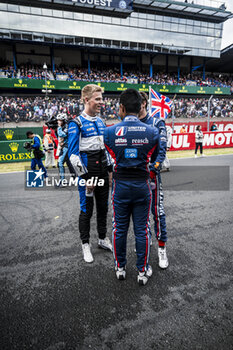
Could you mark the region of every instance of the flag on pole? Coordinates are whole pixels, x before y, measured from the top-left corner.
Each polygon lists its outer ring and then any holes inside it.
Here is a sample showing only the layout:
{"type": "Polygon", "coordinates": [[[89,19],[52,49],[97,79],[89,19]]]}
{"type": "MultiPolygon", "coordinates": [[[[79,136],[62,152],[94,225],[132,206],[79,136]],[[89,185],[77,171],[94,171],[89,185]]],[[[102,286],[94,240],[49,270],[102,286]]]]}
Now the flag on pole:
{"type": "Polygon", "coordinates": [[[173,101],[171,100],[167,97],[155,91],[150,87],[149,88],[149,100],[150,116],[153,117],[159,118],[166,119],[168,115],[171,111],[171,106],[172,108],[173,101]]]}

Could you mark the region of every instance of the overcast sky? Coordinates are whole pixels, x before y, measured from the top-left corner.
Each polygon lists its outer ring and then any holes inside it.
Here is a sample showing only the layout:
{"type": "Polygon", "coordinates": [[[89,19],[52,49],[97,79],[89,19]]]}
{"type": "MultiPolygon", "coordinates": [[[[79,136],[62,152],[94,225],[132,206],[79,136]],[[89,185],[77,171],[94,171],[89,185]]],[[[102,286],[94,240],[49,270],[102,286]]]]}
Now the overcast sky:
{"type": "MultiPolygon", "coordinates": [[[[228,20],[223,24],[223,32],[222,45],[221,49],[222,49],[232,44],[233,44],[233,18],[228,20]]],[[[228,11],[231,11],[233,14],[233,0],[223,0],[225,3],[228,11]]]]}

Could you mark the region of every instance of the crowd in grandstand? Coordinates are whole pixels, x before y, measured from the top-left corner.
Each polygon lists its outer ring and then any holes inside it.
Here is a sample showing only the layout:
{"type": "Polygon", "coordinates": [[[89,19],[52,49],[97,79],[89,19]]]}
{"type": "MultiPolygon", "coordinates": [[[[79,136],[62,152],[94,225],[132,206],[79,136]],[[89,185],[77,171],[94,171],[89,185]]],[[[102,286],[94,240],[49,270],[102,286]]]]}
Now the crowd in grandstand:
{"type": "MultiPolygon", "coordinates": [[[[83,105],[79,98],[67,98],[51,97],[47,99],[44,97],[0,97],[0,121],[3,122],[36,121],[36,122],[43,121],[47,121],[50,117],[55,116],[60,112],[65,112],[71,117],[78,115],[83,111],[83,105]]],[[[175,108],[175,118],[184,118],[207,117],[207,113],[208,99],[192,98],[182,98],[174,100],[175,108]]],[[[224,98],[213,98],[210,112],[212,117],[233,117],[233,100],[224,98]]],[[[118,98],[105,98],[101,110],[101,117],[106,120],[119,119],[118,113],[119,107],[119,102],[118,98]]],[[[171,117],[171,112],[168,116],[171,117]]]]}
{"type": "Polygon", "coordinates": [[[100,82],[125,82],[143,84],[179,85],[203,86],[222,87],[233,87],[233,76],[222,74],[206,74],[204,81],[201,71],[192,74],[180,75],[179,80],[177,74],[178,73],[154,73],[153,77],[150,77],[148,73],[142,72],[129,72],[125,71],[123,75],[120,74],[119,70],[115,69],[103,70],[92,69],[89,73],[87,69],[64,67],[56,67],[54,71],[49,70],[45,71],[42,67],[27,65],[21,66],[17,69],[12,66],[7,66],[0,69],[0,77],[3,78],[32,79],[45,79],[45,74],[47,74],[47,78],[51,80],[64,80],[62,81],[71,80],[79,81],[100,82]]]}

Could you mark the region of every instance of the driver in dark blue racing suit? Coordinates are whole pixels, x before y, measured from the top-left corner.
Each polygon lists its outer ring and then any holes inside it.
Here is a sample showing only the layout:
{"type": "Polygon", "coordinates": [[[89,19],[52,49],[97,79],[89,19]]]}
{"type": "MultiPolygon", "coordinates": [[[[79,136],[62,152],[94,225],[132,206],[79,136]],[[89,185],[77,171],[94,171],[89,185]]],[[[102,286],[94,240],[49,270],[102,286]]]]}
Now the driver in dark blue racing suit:
{"type": "Polygon", "coordinates": [[[138,275],[137,280],[140,285],[145,285],[152,274],[152,269],[149,263],[150,243],[151,237],[149,220],[152,198],[149,177],[149,160],[154,151],[158,148],[159,142],[158,130],[147,125],[139,121],[137,116],[141,107],[141,96],[135,89],[128,89],[121,94],[120,101],[120,110],[119,114],[123,121],[111,127],[106,128],[104,132],[104,139],[105,145],[115,162],[113,174],[112,204],[113,208],[113,248],[116,273],[117,279],[125,279],[126,275],[126,251],[127,233],[131,215],[133,220],[136,243],[137,263],[138,275]]]}

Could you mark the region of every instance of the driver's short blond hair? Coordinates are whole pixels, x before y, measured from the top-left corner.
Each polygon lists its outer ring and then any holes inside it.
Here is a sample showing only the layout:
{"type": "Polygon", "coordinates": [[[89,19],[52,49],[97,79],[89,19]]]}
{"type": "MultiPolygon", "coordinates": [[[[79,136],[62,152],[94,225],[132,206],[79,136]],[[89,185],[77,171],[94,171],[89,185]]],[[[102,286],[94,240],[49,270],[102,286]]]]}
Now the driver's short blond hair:
{"type": "Polygon", "coordinates": [[[90,99],[95,92],[99,92],[103,93],[103,88],[97,85],[93,84],[89,84],[84,87],[83,88],[81,92],[81,99],[84,104],[85,102],[85,98],[86,98],[90,99]]]}

